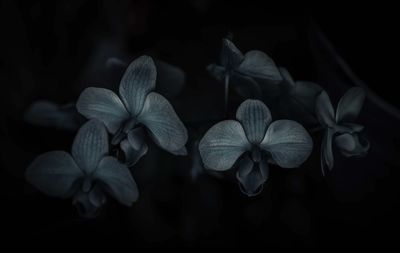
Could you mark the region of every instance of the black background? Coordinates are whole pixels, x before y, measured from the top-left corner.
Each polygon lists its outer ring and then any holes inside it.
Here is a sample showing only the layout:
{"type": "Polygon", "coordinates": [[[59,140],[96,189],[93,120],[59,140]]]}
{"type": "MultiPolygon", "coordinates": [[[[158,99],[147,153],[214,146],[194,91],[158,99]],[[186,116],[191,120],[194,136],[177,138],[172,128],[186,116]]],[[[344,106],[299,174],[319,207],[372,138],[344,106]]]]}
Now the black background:
{"type": "MultiPolygon", "coordinates": [[[[25,109],[36,99],[45,98],[61,103],[74,101],[84,86],[107,85],[89,66],[95,65],[98,45],[105,41],[116,41],[117,48],[126,54],[128,59],[146,52],[182,68],[188,76],[188,85],[193,85],[195,91],[184,94],[175,101],[190,101],[186,94],[197,95],[209,92],[222,94],[222,89],[212,90],[214,82],[204,88],[196,76],[207,76],[204,67],[217,57],[221,38],[231,33],[242,50],[257,49],[267,51],[279,65],[284,65],[299,79],[314,79],[313,62],[308,51],[305,35],[310,22],[316,22],[355,72],[369,87],[395,106],[400,106],[396,90],[395,69],[391,60],[395,60],[394,36],[396,27],[394,8],[364,4],[355,6],[337,4],[324,6],[283,4],[278,6],[267,1],[258,2],[206,1],[124,1],[87,1],[1,1],[1,46],[0,63],[2,138],[1,142],[2,160],[0,178],[0,215],[1,240],[34,241],[40,245],[56,242],[63,246],[81,242],[96,246],[107,244],[128,246],[133,249],[140,247],[190,247],[194,246],[219,247],[251,247],[260,246],[260,250],[267,250],[272,247],[315,247],[323,250],[335,247],[344,248],[397,247],[399,220],[398,216],[399,188],[399,167],[384,161],[378,161],[380,176],[362,180],[373,181],[374,186],[359,197],[343,200],[331,193],[325,181],[307,179],[306,193],[292,195],[277,185],[285,181],[285,173],[277,172],[262,196],[252,200],[242,196],[232,183],[209,179],[200,180],[201,187],[189,186],[183,169],[191,164],[187,159],[177,163],[172,156],[163,157],[162,164],[168,167],[179,167],[167,181],[158,180],[153,191],[162,191],[168,187],[166,201],[157,201],[161,219],[170,227],[178,228],[191,205],[196,208],[196,199],[207,198],[202,193],[203,187],[217,188],[222,209],[216,217],[201,216],[203,206],[197,203],[197,214],[212,224],[215,217],[222,226],[217,228],[197,225],[194,233],[182,229],[163,240],[163,226],[156,222],[146,232],[146,220],[139,226],[140,221],[135,220],[129,210],[112,202],[103,216],[94,220],[80,219],[69,201],[48,198],[35,191],[23,179],[23,171],[36,154],[55,149],[69,149],[74,133],[29,127],[20,120],[25,109]],[[311,220],[311,232],[301,233],[292,230],[279,220],[280,207],[288,198],[303,203],[311,220]],[[277,32],[267,33],[262,27],[277,27],[277,32]],[[149,240],[156,231],[162,235],[149,240]],[[208,233],[197,232],[202,229],[213,231],[208,233]],[[267,219],[260,212],[270,214],[267,219]],[[245,216],[241,210],[248,210],[245,216]]],[[[397,136],[391,140],[399,147],[397,136]]],[[[156,194],[158,199],[164,199],[163,194],[156,194]]],[[[351,162],[351,166],[361,166],[356,162],[351,162]]],[[[354,188],[366,186],[355,183],[354,188]]],[[[303,220],[294,215],[294,220],[303,220]]]]}

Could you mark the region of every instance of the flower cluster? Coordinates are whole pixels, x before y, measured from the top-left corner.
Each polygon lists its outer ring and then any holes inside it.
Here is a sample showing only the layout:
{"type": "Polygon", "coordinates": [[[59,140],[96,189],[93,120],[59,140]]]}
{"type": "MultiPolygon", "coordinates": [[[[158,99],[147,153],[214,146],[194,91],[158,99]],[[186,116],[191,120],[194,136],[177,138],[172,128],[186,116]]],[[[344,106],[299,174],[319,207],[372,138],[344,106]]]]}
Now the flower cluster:
{"type": "MultiPolygon", "coordinates": [[[[120,98],[112,91],[107,89],[90,87],[83,91],[76,104],[77,111],[90,120],[79,129],[72,148],[72,156],[63,151],[55,151],[46,153],[36,158],[26,171],[26,178],[40,190],[49,195],[59,197],[73,197],[73,203],[77,205],[85,216],[93,216],[105,202],[105,193],[109,194],[123,204],[130,205],[137,200],[139,193],[135,182],[128,168],[134,165],[149,150],[146,141],[148,135],[160,147],[176,155],[186,155],[187,130],[175,112],[171,104],[161,95],[153,91],[155,87],[157,71],[153,60],[148,56],[141,56],[130,64],[122,78],[119,89],[120,98]],[[111,134],[111,145],[119,146],[125,155],[124,163],[109,155],[109,134],[111,134]]],[[[56,114],[53,110],[47,110],[53,115],[58,115],[55,120],[68,118],[64,112],[56,114]]],[[[31,110],[27,118],[35,121],[31,110]]],[[[48,122],[42,120],[43,116],[37,122],[48,122]]]]}
{"type": "MultiPolygon", "coordinates": [[[[321,145],[320,159],[323,176],[326,168],[332,169],[334,164],[333,149],[333,141],[341,153],[346,157],[365,155],[370,147],[368,141],[361,136],[362,126],[354,123],[361,110],[366,94],[362,88],[352,87],[340,100],[335,113],[327,92],[318,84],[306,81],[295,81],[287,69],[277,66],[267,54],[256,49],[243,54],[229,39],[223,39],[222,48],[219,62],[211,64],[206,68],[212,76],[225,84],[224,100],[226,116],[230,105],[228,98],[230,86],[244,98],[236,111],[236,119],[222,120],[211,127],[199,138],[193,141],[195,150],[191,150],[197,176],[200,167],[219,172],[234,169],[241,191],[248,196],[254,196],[262,192],[263,186],[269,177],[270,168],[279,167],[286,169],[300,167],[310,156],[314,146],[311,134],[316,133],[310,129],[324,129],[324,135],[321,145]],[[272,122],[272,113],[277,120],[272,122]]],[[[83,90],[74,106],[61,106],[45,101],[36,102],[27,112],[25,118],[29,123],[50,127],[72,130],[79,128],[72,146],[71,154],[64,151],[52,151],[38,156],[26,170],[26,179],[41,191],[51,196],[63,198],[72,198],[83,216],[90,217],[94,216],[106,202],[108,195],[125,205],[130,206],[139,198],[139,191],[130,170],[144,156],[149,152],[149,140],[153,141],[156,145],[174,155],[187,155],[186,144],[188,140],[188,131],[170,103],[165,97],[155,91],[158,65],[167,70],[166,63],[156,65],[150,56],[141,56],[130,63],[121,79],[118,94],[109,89],[90,87],[83,90]],[[112,150],[123,151],[122,157],[112,150]],[[82,115],[88,120],[82,126],[82,115]]],[[[184,73],[179,70],[179,78],[171,78],[167,80],[183,80],[184,73]]]]}

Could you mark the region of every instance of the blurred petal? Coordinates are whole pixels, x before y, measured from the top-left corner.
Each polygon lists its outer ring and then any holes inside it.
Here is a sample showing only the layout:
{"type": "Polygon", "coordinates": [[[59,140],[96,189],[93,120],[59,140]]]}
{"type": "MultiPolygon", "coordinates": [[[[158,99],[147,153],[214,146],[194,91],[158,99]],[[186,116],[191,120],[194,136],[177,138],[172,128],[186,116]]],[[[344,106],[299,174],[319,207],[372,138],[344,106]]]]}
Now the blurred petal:
{"type": "Polygon", "coordinates": [[[260,145],[263,149],[271,153],[273,159],[280,167],[287,168],[292,168],[300,166],[301,164],[305,162],[311,153],[313,147],[313,143],[311,137],[302,125],[294,121],[288,120],[279,120],[272,123],[267,130],[265,137],[260,145]]]}
{"type": "Polygon", "coordinates": [[[238,94],[244,98],[257,99],[261,99],[263,94],[262,90],[260,86],[254,79],[254,78],[237,73],[233,72],[230,77],[229,82],[231,86],[235,91],[238,94]]]}
{"type": "Polygon", "coordinates": [[[333,130],[328,128],[325,132],[324,135],[322,142],[321,151],[321,167],[323,175],[325,175],[325,167],[326,165],[330,171],[333,168],[334,164],[334,160],[332,148],[332,143],[334,132],[333,130]]]}
{"type": "Polygon", "coordinates": [[[232,69],[237,67],[243,60],[243,55],[239,49],[235,46],[233,42],[228,39],[224,38],[226,39],[223,39],[223,43],[221,51],[220,61],[222,66],[226,66],[227,70],[232,70],[232,69]]]}
{"type": "Polygon", "coordinates": [[[272,59],[267,55],[263,52],[255,50],[253,50],[246,53],[242,62],[237,70],[241,73],[254,77],[262,79],[266,79],[271,81],[274,83],[278,83],[283,80],[281,74],[279,70],[272,59]]]}
{"type": "Polygon", "coordinates": [[[145,144],[138,150],[134,149],[131,145],[129,141],[126,139],[121,142],[120,145],[121,148],[124,153],[125,159],[125,164],[129,167],[130,167],[136,164],[140,159],[142,157],[147,154],[148,148],[147,144],[143,143],[145,144]]]}
{"type": "Polygon", "coordinates": [[[362,156],[366,155],[368,151],[370,146],[369,141],[364,138],[360,137],[356,134],[342,134],[335,138],[335,143],[339,149],[343,156],[348,157],[358,156],[362,156]]]}
{"type": "Polygon", "coordinates": [[[107,156],[102,159],[100,163],[98,168],[93,175],[93,179],[105,186],[105,190],[112,196],[121,203],[125,205],[129,206],[138,199],[139,192],[136,183],[133,178],[128,168],[124,164],[120,163],[117,159],[113,157],[107,156]]]}
{"type": "Polygon", "coordinates": [[[97,88],[89,87],[82,92],[77,102],[76,107],[79,113],[80,113],[89,119],[97,119],[103,122],[106,126],[109,131],[114,134],[123,123],[127,119],[129,118],[129,114],[126,110],[122,102],[116,94],[110,90],[102,88],[97,88]]]}
{"type": "Polygon", "coordinates": [[[206,68],[209,74],[213,77],[219,81],[223,81],[226,71],[225,67],[215,64],[209,64],[206,68]]]}
{"type": "Polygon", "coordinates": [[[171,104],[162,96],[152,91],[147,97],[142,111],[138,117],[138,121],[147,127],[153,140],[162,148],[170,152],[175,152],[181,150],[186,143],[188,137],[186,128],[185,127],[175,112],[171,104]]]}
{"type": "Polygon", "coordinates": [[[230,169],[239,157],[246,151],[250,150],[251,146],[245,134],[243,127],[239,122],[232,120],[227,120],[218,123],[209,129],[202,139],[199,144],[199,149],[202,160],[206,168],[221,171],[230,169]]]}
{"type": "Polygon", "coordinates": [[[284,83],[283,84],[286,90],[290,90],[290,89],[294,88],[295,84],[295,83],[291,75],[287,69],[283,67],[279,67],[279,70],[282,77],[284,83]]]}
{"type": "Polygon", "coordinates": [[[78,114],[73,106],[60,106],[56,104],[49,101],[44,100],[40,100],[33,103],[27,110],[24,115],[24,120],[33,125],[45,127],[51,127],[64,130],[68,130],[73,131],[78,129],[80,125],[78,114]]]}
{"type": "Polygon", "coordinates": [[[356,132],[361,132],[364,128],[364,126],[354,123],[343,123],[342,126],[346,128],[347,128],[347,132],[351,133],[356,132]]]}
{"type": "Polygon", "coordinates": [[[263,184],[267,181],[269,174],[269,170],[267,162],[263,158],[259,163],[255,163],[247,156],[240,160],[239,164],[239,168],[236,174],[237,179],[239,182],[241,191],[248,196],[253,196],[257,195],[261,192],[263,188],[263,184]]]}
{"type": "Polygon", "coordinates": [[[328,95],[325,91],[322,91],[317,97],[316,102],[315,109],[317,117],[321,125],[328,127],[334,126],[335,122],[334,114],[334,110],[332,106],[332,104],[328,95]]]}
{"type": "Polygon", "coordinates": [[[71,196],[78,187],[78,182],[85,174],[80,170],[71,156],[67,153],[63,151],[52,151],[38,156],[30,165],[27,169],[25,174],[27,181],[28,181],[41,191],[51,196],[67,198],[71,196]]]}
{"type": "Polygon", "coordinates": [[[366,95],[365,90],[359,87],[353,87],[348,90],[340,100],[337,108],[336,117],[336,122],[350,122],[355,120],[359,114],[364,102],[366,95]]]}
{"type": "Polygon", "coordinates": [[[72,155],[75,160],[77,164],[85,173],[89,174],[94,171],[102,158],[107,155],[109,150],[108,137],[105,127],[100,121],[93,119],[84,124],[80,129],[77,134],[74,140],[72,147],[72,155]]]}
{"type": "Polygon", "coordinates": [[[134,116],[138,115],[141,111],[145,102],[146,96],[155,88],[156,82],[156,78],[157,74],[156,69],[154,62],[151,57],[144,55],[134,60],[128,67],[126,71],[121,80],[120,85],[119,92],[122,100],[130,113],[134,116]]]}
{"type": "Polygon", "coordinates": [[[314,114],[315,110],[316,101],[317,95],[321,93],[322,89],[318,84],[312,82],[304,81],[297,81],[291,92],[291,96],[297,100],[309,113],[314,114]]]}
{"type": "Polygon", "coordinates": [[[298,81],[291,87],[287,94],[287,96],[283,96],[280,101],[280,110],[284,113],[284,117],[288,117],[293,120],[295,120],[302,123],[302,124],[313,125],[317,124],[319,122],[315,116],[315,107],[317,95],[322,91],[322,88],[318,85],[314,83],[305,81],[298,81]]]}
{"type": "Polygon", "coordinates": [[[172,97],[178,95],[182,90],[185,84],[186,79],[186,75],[184,71],[180,68],[160,60],[158,60],[155,62],[157,70],[157,79],[156,83],[157,91],[167,97],[172,97]]]}
{"type": "Polygon", "coordinates": [[[335,138],[335,144],[341,149],[345,151],[350,152],[354,150],[356,146],[356,143],[353,136],[350,134],[347,133],[340,135],[335,138]]]}
{"type": "Polygon", "coordinates": [[[252,100],[248,99],[241,104],[237,110],[236,117],[240,122],[243,126],[247,137],[250,142],[254,144],[259,144],[263,139],[265,135],[267,129],[272,120],[272,117],[270,111],[266,105],[262,102],[258,100],[252,100]]]}

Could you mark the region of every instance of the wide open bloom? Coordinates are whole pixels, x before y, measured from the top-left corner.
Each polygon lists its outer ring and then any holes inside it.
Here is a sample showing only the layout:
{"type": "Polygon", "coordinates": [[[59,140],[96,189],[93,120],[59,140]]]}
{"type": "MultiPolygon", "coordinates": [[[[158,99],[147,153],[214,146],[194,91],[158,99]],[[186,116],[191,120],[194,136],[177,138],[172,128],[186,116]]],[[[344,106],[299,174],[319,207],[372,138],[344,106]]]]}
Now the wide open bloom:
{"type": "Polygon", "coordinates": [[[175,112],[171,104],[161,95],[155,92],[152,92],[155,88],[157,74],[155,65],[151,57],[147,56],[141,56],[132,62],[128,67],[120,82],[119,91],[119,96],[112,91],[107,89],[90,87],[84,90],[77,101],[77,109],[81,114],[90,119],[94,118],[103,122],[106,126],[109,132],[113,134],[112,145],[120,144],[121,148],[125,153],[127,164],[132,165],[138,161],[147,151],[147,146],[144,140],[145,129],[158,146],[174,154],[184,155],[186,152],[185,145],[188,137],[187,130],[175,112]]]}
{"type": "Polygon", "coordinates": [[[51,196],[63,198],[68,198],[73,196],[73,203],[79,207],[82,215],[87,216],[93,216],[97,211],[105,202],[107,193],[123,204],[129,206],[138,199],[138,191],[137,186],[128,168],[114,157],[108,156],[109,149],[108,136],[105,126],[99,120],[91,120],[84,124],[78,132],[73,142],[71,155],[64,151],[51,151],[38,156],[26,170],[26,179],[41,191],[51,196]]]}
{"type": "Polygon", "coordinates": [[[261,192],[263,184],[268,178],[269,170],[268,162],[272,162],[283,168],[292,168],[300,166],[309,156],[312,150],[313,144],[312,140],[309,134],[299,123],[289,120],[279,120],[272,122],[271,113],[265,104],[258,100],[246,100],[238,108],[236,114],[236,120],[226,120],[218,123],[209,129],[199,144],[200,155],[206,168],[218,171],[225,171],[237,165],[238,169],[236,176],[244,193],[250,196],[256,195],[261,192]]]}
{"type": "Polygon", "coordinates": [[[356,156],[361,156],[366,154],[369,148],[369,143],[366,139],[359,137],[359,133],[363,130],[364,127],[358,124],[353,123],[358,116],[360,112],[366,96],[365,91],[361,88],[357,87],[353,87],[346,92],[340,100],[335,113],[328,94],[324,91],[317,97],[315,110],[320,124],[325,128],[325,132],[321,148],[321,165],[322,173],[325,174],[325,169],[326,165],[331,171],[334,165],[334,160],[332,146],[333,139],[342,154],[347,157],[356,156]]]}

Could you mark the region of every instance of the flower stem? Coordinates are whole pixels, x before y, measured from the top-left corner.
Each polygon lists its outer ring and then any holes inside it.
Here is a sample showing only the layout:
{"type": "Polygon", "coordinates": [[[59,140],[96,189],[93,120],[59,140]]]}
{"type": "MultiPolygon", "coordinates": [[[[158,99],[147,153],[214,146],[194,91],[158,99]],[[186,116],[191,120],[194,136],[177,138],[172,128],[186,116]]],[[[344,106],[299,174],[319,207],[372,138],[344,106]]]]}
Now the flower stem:
{"type": "Polygon", "coordinates": [[[229,74],[226,74],[225,77],[224,95],[224,99],[225,105],[224,103],[225,113],[226,118],[228,115],[228,102],[229,86],[229,74]]]}

